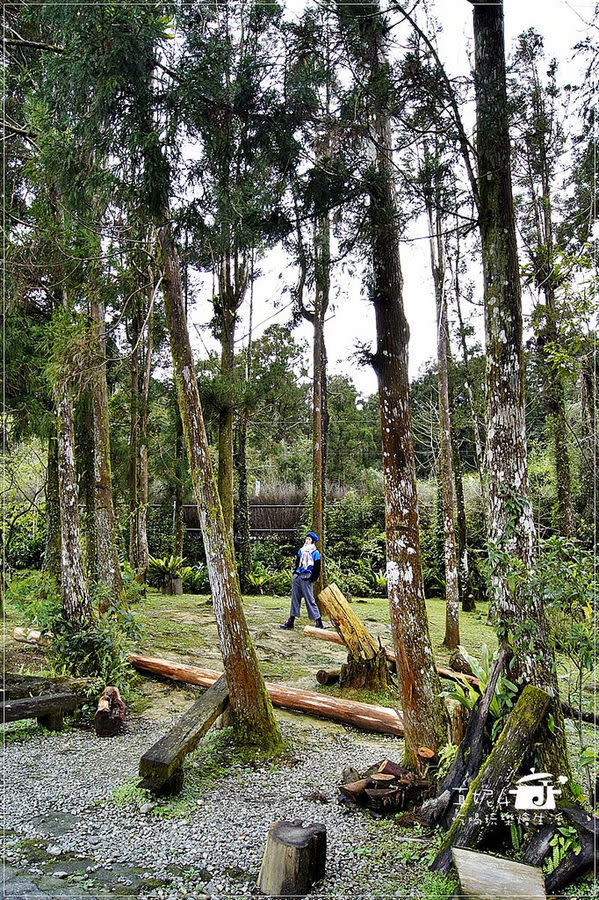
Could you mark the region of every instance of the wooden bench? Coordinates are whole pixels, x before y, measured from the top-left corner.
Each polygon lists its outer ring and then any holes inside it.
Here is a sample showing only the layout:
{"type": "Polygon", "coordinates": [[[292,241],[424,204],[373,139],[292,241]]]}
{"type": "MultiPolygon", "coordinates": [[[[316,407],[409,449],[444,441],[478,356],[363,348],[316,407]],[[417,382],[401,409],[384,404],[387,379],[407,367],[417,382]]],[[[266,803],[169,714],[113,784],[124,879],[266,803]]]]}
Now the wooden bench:
{"type": "Polygon", "coordinates": [[[183,781],[183,772],[182,767],[185,757],[196,748],[200,740],[229,704],[229,693],[224,673],[193,705],[177,722],[173,728],[153,745],[140,759],[139,773],[142,779],[138,785],[159,794],[175,793],[181,789],[183,781]]]}
{"type": "Polygon", "coordinates": [[[25,719],[36,718],[40,725],[52,731],[60,731],[64,724],[64,712],[72,712],[82,705],[86,698],[78,694],[68,693],[55,693],[4,701],[0,703],[0,714],[2,723],[8,723],[25,719]]]}

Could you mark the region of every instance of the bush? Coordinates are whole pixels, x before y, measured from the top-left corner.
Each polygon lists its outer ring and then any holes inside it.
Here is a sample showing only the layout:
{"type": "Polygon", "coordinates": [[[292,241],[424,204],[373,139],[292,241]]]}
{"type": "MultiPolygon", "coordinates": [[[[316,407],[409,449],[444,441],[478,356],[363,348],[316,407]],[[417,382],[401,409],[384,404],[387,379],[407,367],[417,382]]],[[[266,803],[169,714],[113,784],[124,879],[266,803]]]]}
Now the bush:
{"type": "Polygon", "coordinates": [[[211,591],[207,566],[202,564],[195,566],[184,566],[181,571],[183,582],[183,589],[185,593],[200,594],[209,594],[211,591]]]}
{"type": "Polygon", "coordinates": [[[9,567],[13,569],[41,568],[45,549],[45,533],[43,528],[38,527],[35,533],[28,527],[16,528],[6,549],[6,561],[9,567]]]}
{"type": "Polygon", "coordinates": [[[35,572],[23,578],[14,580],[7,589],[6,600],[12,603],[27,625],[33,626],[42,632],[53,630],[53,624],[61,616],[61,599],[59,586],[55,578],[46,572],[35,572]]]}
{"type": "Polygon", "coordinates": [[[148,573],[148,582],[155,587],[161,587],[166,578],[182,577],[185,561],[183,557],[175,556],[171,555],[171,557],[155,558],[150,555],[148,573]]]}

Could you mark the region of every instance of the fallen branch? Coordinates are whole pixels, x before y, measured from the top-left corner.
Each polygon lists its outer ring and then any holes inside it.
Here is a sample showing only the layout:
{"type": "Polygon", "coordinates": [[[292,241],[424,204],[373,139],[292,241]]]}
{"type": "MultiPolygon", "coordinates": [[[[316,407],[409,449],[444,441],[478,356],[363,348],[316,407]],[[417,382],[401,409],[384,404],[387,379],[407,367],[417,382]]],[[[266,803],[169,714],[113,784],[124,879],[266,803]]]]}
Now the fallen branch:
{"type": "MultiPolygon", "coordinates": [[[[402,737],[404,733],[403,721],[400,712],[396,709],[325,696],[314,692],[290,688],[277,684],[265,683],[272,703],[276,706],[310,714],[357,727],[370,732],[392,734],[402,737]]],[[[128,658],[131,664],[142,671],[209,688],[223,673],[158,658],[145,657],[137,654],[130,654],[128,658]]]]}

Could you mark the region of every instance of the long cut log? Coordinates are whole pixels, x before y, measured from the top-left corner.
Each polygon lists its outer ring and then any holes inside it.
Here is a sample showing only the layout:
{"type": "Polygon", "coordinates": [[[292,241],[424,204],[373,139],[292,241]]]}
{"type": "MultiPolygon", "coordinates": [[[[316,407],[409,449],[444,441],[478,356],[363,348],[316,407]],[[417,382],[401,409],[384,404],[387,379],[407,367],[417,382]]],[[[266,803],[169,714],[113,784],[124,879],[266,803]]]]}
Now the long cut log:
{"type": "MultiPolygon", "coordinates": [[[[350,725],[371,732],[397,735],[403,738],[404,728],[402,716],[396,709],[325,696],[314,692],[290,688],[278,684],[266,683],[266,687],[272,702],[275,706],[306,713],[350,725]]],[[[209,688],[223,673],[158,658],[153,658],[131,653],[128,658],[130,663],[140,670],[209,688]]]]}
{"type": "Polygon", "coordinates": [[[85,702],[85,697],[70,693],[61,693],[20,699],[0,703],[0,720],[4,723],[12,722],[30,718],[47,719],[52,716],[61,716],[65,712],[70,712],[76,709],[85,702]]]}
{"type": "Polygon", "coordinates": [[[375,658],[381,648],[347,601],[336,584],[331,584],[318,595],[318,603],[322,613],[329,616],[336,630],[352,656],[366,660],[375,658]]]}
{"type": "Polygon", "coordinates": [[[450,829],[445,835],[441,849],[431,867],[433,871],[448,873],[452,864],[451,848],[455,846],[474,849],[479,846],[493,823],[497,799],[504,788],[512,783],[533,741],[551,701],[549,694],[537,687],[529,684],[524,688],[488,758],[471,784],[466,798],[450,829]]]}

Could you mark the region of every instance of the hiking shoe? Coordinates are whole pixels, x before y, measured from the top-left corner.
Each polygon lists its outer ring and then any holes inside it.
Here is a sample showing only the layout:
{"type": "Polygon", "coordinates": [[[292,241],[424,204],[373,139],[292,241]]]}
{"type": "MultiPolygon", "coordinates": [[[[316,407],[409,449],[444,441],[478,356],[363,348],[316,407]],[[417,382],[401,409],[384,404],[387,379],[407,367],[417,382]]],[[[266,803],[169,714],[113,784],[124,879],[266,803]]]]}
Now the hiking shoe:
{"type": "Polygon", "coordinates": [[[294,628],[294,618],[290,617],[285,623],[278,626],[282,629],[291,630],[294,628]]]}
{"type": "Polygon", "coordinates": [[[321,616],[316,621],[315,619],[314,627],[321,629],[324,629],[324,627],[321,616]]]}

